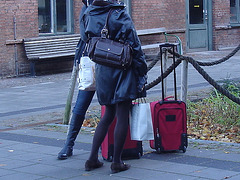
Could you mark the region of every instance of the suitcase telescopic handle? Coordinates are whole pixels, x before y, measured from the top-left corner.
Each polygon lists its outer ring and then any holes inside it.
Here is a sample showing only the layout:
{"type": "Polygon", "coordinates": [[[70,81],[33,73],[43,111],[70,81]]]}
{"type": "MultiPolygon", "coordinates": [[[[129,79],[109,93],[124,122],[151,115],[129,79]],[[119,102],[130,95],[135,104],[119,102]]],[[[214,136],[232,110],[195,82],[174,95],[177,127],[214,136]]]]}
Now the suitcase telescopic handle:
{"type": "Polygon", "coordinates": [[[169,43],[168,43],[164,43],[159,45],[160,49],[160,53],[161,67],[161,72],[162,88],[162,100],[166,99],[163,97],[165,97],[164,92],[164,83],[163,78],[164,80],[163,75],[163,60],[162,58],[163,50],[162,50],[165,46],[165,48],[169,47],[172,48],[173,52],[173,69],[174,73],[173,71],[174,75],[174,90],[175,95],[174,97],[176,102],[177,100],[177,94],[176,79],[176,73],[175,66],[176,68],[175,61],[175,46],[177,45],[169,43]]]}

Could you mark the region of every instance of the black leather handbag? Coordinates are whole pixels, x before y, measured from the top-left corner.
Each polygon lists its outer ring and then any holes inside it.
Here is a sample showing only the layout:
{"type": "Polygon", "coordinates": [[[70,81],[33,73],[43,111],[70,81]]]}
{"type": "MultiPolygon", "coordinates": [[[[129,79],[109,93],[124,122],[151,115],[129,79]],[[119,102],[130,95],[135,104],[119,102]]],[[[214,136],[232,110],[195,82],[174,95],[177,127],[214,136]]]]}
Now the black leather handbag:
{"type": "Polygon", "coordinates": [[[89,48],[88,50],[89,56],[94,62],[103,65],[116,68],[122,69],[126,69],[130,67],[132,62],[132,49],[130,45],[128,43],[124,42],[115,41],[108,38],[108,20],[113,10],[111,9],[108,14],[107,17],[105,24],[101,32],[101,37],[91,37],[88,42],[89,48]]]}

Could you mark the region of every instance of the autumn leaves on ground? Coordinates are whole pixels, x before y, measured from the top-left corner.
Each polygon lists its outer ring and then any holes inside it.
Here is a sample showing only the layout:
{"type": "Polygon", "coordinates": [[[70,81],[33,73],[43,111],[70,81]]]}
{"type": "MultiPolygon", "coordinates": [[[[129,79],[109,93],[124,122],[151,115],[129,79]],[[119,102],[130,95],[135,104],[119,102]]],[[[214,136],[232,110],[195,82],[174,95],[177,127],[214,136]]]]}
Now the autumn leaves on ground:
{"type": "MultiPolygon", "coordinates": [[[[209,97],[197,102],[188,102],[188,130],[189,138],[193,138],[205,140],[209,140],[227,142],[240,143],[240,106],[221,94],[217,90],[213,90],[209,95],[209,97]]],[[[240,82],[236,83],[231,81],[224,81],[223,87],[236,97],[240,98],[240,82]]]]}

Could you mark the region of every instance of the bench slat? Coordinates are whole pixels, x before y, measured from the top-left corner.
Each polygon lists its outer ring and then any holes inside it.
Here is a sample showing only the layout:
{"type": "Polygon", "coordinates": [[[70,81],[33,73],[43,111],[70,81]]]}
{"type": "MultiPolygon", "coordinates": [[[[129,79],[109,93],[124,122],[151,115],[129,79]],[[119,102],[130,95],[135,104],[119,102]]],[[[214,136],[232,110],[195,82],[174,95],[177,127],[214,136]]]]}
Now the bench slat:
{"type": "Polygon", "coordinates": [[[66,44],[73,44],[74,43],[75,45],[78,41],[79,40],[75,40],[73,41],[68,41],[60,42],[62,41],[59,42],[57,41],[49,43],[50,42],[39,43],[25,44],[26,47],[43,46],[51,45],[66,44]]]}
{"type": "Polygon", "coordinates": [[[43,55],[39,57],[40,56],[29,56],[29,60],[45,59],[57,58],[58,57],[65,57],[72,56],[75,54],[73,53],[62,53],[61,56],[58,55],[60,54],[54,54],[48,55],[50,54],[43,55]]]}
{"type": "Polygon", "coordinates": [[[137,35],[140,36],[145,35],[160,34],[166,32],[165,28],[152,28],[154,29],[149,29],[137,30],[137,35]]]}
{"type": "Polygon", "coordinates": [[[41,46],[39,45],[33,46],[29,46],[27,47],[26,45],[25,49],[30,52],[32,51],[36,51],[36,52],[44,50],[50,51],[52,50],[54,51],[58,50],[62,50],[62,48],[71,49],[75,49],[77,44],[75,43],[71,43],[73,44],[60,44],[52,46],[52,45],[41,46]]]}
{"type": "MultiPolygon", "coordinates": [[[[164,43],[157,43],[155,44],[144,45],[140,48],[144,49],[148,49],[159,48],[160,45],[164,43]]],[[[170,44],[179,45],[179,43],[178,43],[172,43],[170,44]]]]}
{"type": "Polygon", "coordinates": [[[30,51],[28,52],[29,56],[31,54],[37,54],[50,53],[54,53],[67,51],[71,51],[75,52],[76,48],[75,50],[75,47],[71,48],[66,48],[54,50],[55,49],[42,49],[35,51],[30,51]]]}
{"type": "Polygon", "coordinates": [[[141,47],[144,51],[144,49],[149,49],[158,48],[160,44],[161,43],[157,43],[155,44],[144,45],[141,47]]]}
{"type": "Polygon", "coordinates": [[[28,53],[28,56],[39,56],[37,55],[41,54],[41,56],[47,54],[49,55],[54,54],[59,54],[59,55],[63,53],[67,53],[65,52],[69,53],[73,53],[74,54],[75,53],[75,49],[65,49],[61,50],[55,51],[48,50],[50,51],[45,50],[47,51],[35,52],[28,53]]]}
{"type": "Polygon", "coordinates": [[[52,44],[59,43],[70,42],[74,41],[72,42],[78,42],[80,38],[70,38],[66,39],[57,39],[51,40],[53,39],[49,40],[47,40],[41,41],[43,40],[39,41],[24,41],[24,44],[27,45],[42,44],[52,44]]]}

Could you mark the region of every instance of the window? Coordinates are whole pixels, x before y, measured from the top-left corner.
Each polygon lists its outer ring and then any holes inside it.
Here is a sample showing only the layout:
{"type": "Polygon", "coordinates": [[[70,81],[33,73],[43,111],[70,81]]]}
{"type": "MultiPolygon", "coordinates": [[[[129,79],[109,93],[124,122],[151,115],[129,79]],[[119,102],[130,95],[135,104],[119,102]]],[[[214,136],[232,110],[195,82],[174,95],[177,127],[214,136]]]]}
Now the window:
{"type": "Polygon", "coordinates": [[[193,0],[189,1],[189,10],[190,24],[202,24],[204,23],[203,16],[203,0],[193,0]]]}
{"type": "Polygon", "coordinates": [[[240,0],[230,0],[230,14],[231,12],[230,23],[233,24],[240,24],[240,0]]]}
{"type": "Polygon", "coordinates": [[[38,0],[38,11],[39,29],[39,33],[42,34],[59,34],[72,33],[73,31],[73,15],[72,4],[72,0],[38,0]]]}

